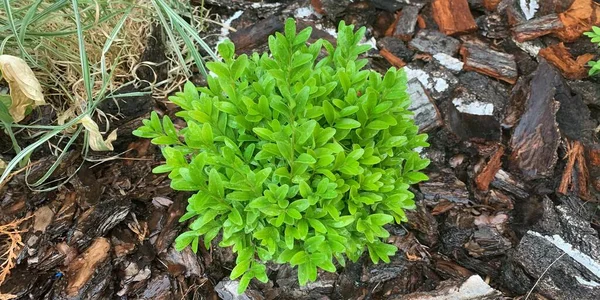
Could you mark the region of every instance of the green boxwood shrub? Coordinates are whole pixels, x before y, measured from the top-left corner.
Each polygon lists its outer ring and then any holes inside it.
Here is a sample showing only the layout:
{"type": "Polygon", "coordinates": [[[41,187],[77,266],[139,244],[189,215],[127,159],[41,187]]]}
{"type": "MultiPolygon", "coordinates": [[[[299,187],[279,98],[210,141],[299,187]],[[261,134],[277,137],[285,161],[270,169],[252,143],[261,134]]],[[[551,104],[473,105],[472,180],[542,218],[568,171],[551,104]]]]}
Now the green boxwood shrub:
{"type": "Polygon", "coordinates": [[[188,126],[178,132],[167,115],[161,121],[155,112],[134,135],[152,139],[152,143],[165,146],[161,150],[167,162],[153,170],[157,173],[169,172],[172,189],[197,192],[188,200],[187,212],[180,221],[192,220],[188,230],[176,238],[176,249],[182,249],[190,245],[195,252],[201,237],[207,249],[215,237],[222,234],[219,246],[232,248],[237,254],[236,265],[231,274],[232,279],[240,277],[240,292],[244,291],[252,278],[267,282],[266,262],[288,263],[298,267],[299,284],[303,285],[317,279],[317,268],[335,273],[337,263],[344,267],[346,258],[356,261],[366,249],[373,262],[388,261],[398,248],[385,242],[389,234],[384,225],[407,220],[403,210],[414,208],[413,194],[408,190],[410,185],[428,179],[421,171],[429,162],[414,149],[427,146],[427,135],[419,134],[408,108],[410,101],[406,93],[406,77],[403,71],[392,68],[383,76],[373,70],[363,70],[368,60],[357,58],[371,47],[359,44],[364,35],[365,27],[354,33],[354,27],[340,23],[336,47],[324,39],[307,46],[311,27],[297,33],[295,22],[291,19],[286,22],[284,34],[277,33],[269,38],[269,53],[236,56],[233,43],[226,41],[217,47],[223,60],[205,64],[214,74],[207,79],[209,86],[196,88],[190,83],[170,100],[182,108],[177,114],[188,126]],[[323,49],[326,56],[318,59],[323,49]]]}

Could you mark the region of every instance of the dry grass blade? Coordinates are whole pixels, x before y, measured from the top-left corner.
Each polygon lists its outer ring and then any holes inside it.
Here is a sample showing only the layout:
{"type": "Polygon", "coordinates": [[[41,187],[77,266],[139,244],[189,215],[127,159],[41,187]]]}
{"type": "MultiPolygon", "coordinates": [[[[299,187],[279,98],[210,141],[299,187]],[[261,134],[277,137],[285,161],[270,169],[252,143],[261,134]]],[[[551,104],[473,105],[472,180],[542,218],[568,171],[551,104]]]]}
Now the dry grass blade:
{"type": "MultiPolygon", "coordinates": [[[[18,229],[21,223],[29,218],[29,217],[13,221],[7,224],[0,225],[0,246],[0,285],[5,281],[11,270],[15,265],[16,259],[20,251],[23,246],[21,233],[24,232],[18,229]]],[[[4,296],[8,297],[8,296],[0,294],[0,300],[4,296]]],[[[4,298],[8,300],[12,298],[4,298]]]]}

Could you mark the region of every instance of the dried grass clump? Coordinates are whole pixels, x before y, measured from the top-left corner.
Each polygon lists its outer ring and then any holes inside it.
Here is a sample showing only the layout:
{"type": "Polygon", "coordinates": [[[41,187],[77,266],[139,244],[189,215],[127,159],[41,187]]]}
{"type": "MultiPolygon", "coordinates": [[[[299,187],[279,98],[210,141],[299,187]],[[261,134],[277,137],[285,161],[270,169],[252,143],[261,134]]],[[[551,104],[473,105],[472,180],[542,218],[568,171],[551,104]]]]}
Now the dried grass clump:
{"type": "MultiPolygon", "coordinates": [[[[11,1],[12,19],[18,24],[31,20],[23,32],[22,43],[27,53],[38,64],[33,67],[38,79],[45,88],[45,92],[55,109],[61,114],[68,113],[65,119],[81,112],[92,99],[87,99],[83,81],[85,77],[82,70],[76,26],[73,10],[69,0],[62,5],[57,5],[55,1],[42,1],[38,6],[32,20],[27,18],[27,14],[36,0],[11,1]]],[[[153,19],[150,1],[143,0],[131,1],[97,1],[83,0],[78,3],[84,29],[85,47],[93,82],[93,94],[94,98],[102,93],[102,72],[113,72],[106,90],[115,91],[129,79],[144,50],[147,31],[153,19]],[[125,14],[129,15],[107,52],[102,49],[114,28],[125,14]]],[[[23,56],[17,41],[13,38],[2,37],[6,42],[0,52],[17,56],[23,56]]],[[[6,11],[0,3],[0,27],[10,24],[6,11]]]]}
{"type": "MultiPolygon", "coordinates": [[[[0,0],[0,54],[8,54],[23,58],[36,73],[36,78],[41,82],[45,101],[52,106],[56,116],[50,125],[36,124],[39,120],[34,120],[26,124],[9,124],[6,129],[12,134],[14,128],[21,128],[34,142],[22,149],[16,139],[12,139],[16,154],[1,173],[0,183],[8,178],[17,165],[24,166],[34,151],[46,144],[58,159],[51,169],[61,161],[63,156],[81,135],[88,141],[83,153],[86,160],[90,148],[98,152],[92,145],[104,144],[101,150],[113,150],[108,144],[116,138],[112,131],[105,140],[103,136],[108,133],[111,116],[99,110],[98,105],[106,99],[117,97],[116,92],[125,85],[141,83],[135,75],[137,68],[144,65],[166,65],[168,72],[166,80],[146,79],[150,87],[142,91],[137,90],[118,95],[122,97],[138,96],[149,93],[162,100],[171,92],[180,88],[181,83],[189,79],[196,69],[206,76],[202,57],[207,54],[216,60],[216,55],[199,34],[204,29],[208,11],[202,7],[194,7],[184,0],[80,0],[76,1],[28,0],[13,1],[0,0]],[[164,61],[151,63],[141,61],[153,22],[159,24],[166,34],[162,35],[167,57],[164,61]],[[105,119],[104,133],[94,121],[97,117],[105,119]],[[90,122],[83,130],[84,119],[90,122]]],[[[51,170],[38,181],[28,186],[41,192],[57,188],[61,183],[42,188],[51,170]]]]}
{"type": "MultiPolygon", "coordinates": [[[[116,91],[119,87],[135,78],[135,71],[139,66],[156,64],[140,60],[150,34],[151,23],[161,22],[156,8],[149,0],[79,0],[79,10],[85,30],[85,47],[93,82],[93,98],[107,91],[116,91]],[[111,33],[125,14],[129,15],[107,52],[103,49],[111,33]],[[110,81],[107,88],[103,91],[102,73],[111,72],[110,81]]],[[[69,0],[58,6],[54,0],[39,3],[32,22],[28,22],[22,41],[24,48],[37,64],[34,68],[37,77],[45,88],[45,94],[64,120],[80,113],[91,99],[87,99],[80,59],[79,47],[73,9],[69,0]]],[[[155,97],[163,98],[181,86],[191,75],[189,71],[195,60],[188,50],[182,37],[172,28],[168,28],[171,36],[163,41],[166,47],[167,61],[158,64],[168,64],[168,78],[160,82],[156,81],[150,82],[152,92],[155,97]],[[181,64],[181,57],[185,60],[186,64],[181,64]]],[[[165,0],[174,10],[186,19],[198,33],[206,29],[206,21],[209,17],[209,11],[201,6],[190,6],[177,1],[165,0]]],[[[38,0],[22,0],[11,2],[12,18],[17,24],[28,20],[27,15],[30,8],[38,0]]],[[[0,39],[5,41],[0,47],[0,53],[22,56],[18,43],[15,39],[0,33],[0,39]]],[[[0,30],[5,29],[8,34],[10,21],[0,1],[0,30]]]]}

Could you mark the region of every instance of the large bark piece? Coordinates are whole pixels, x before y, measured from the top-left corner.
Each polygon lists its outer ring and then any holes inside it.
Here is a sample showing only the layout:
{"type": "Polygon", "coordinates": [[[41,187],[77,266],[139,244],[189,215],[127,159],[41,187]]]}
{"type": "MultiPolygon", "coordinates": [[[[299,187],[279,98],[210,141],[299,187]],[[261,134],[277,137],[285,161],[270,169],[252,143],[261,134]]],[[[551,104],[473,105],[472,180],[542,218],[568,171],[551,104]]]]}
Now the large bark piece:
{"type": "Polygon", "coordinates": [[[468,0],[434,0],[432,3],[433,17],[440,29],[444,34],[451,35],[467,33],[473,32],[478,28],[469,8],[468,0]]]}
{"type": "Polygon", "coordinates": [[[542,204],[542,218],[521,240],[513,255],[515,265],[533,278],[539,278],[534,287],[537,292],[550,299],[597,299],[600,294],[600,241],[595,230],[589,226],[589,221],[578,216],[574,211],[563,205],[555,207],[547,197],[542,204]]]}
{"type": "Polygon", "coordinates": [[[548,88],[554,88],[555,92],[554,98],[559,104],[559,109],[556,114],[556,118],[561,135],[571,141],[581,141],[587,143],[591,143],[595,141],[595,132],[596,122],[592,120],[590,110],[585,104],[581,95],[574,93],[560,73],[556,68],[551,67],[550,73],[552,72],[554,80],[548,88]]]}
{"type": "Polygon", "coordinates": [[[518,74],[516,62],[513,55],[491,49],[485,44],[481,42],[470,41],[463,44],[462,48],[460,50],[466,70],[470,70],[478,72],[504,81],[513,84],[516,82],[518,74]]]}
{"type": "Polygon", "coordinates": [[[512,30],[514,38],[519,42],[523,42],[534,39],[564,28],[564,25],[559,18],[557,14],[551,14],[538,18],[532,19],[523,23],[514,26],[512,30]]]}
{"type": "Polygon", "coordinates": [[[464,72],[458,76],[461,87],[457,92],[463,89],[474,96],[479,101],[487,104],[493,106],[493,115],[499,120],[504,119],[505,110],[508,105],[507,100],[508,90],[504,84],[487,76],[474,72],[464,72]]]}
{"type": "Polygon", "coordinates": [[[474,95],[464,92],[462,92],[447,105],[446,114],[446,123],[450,130],[454,134],[460,139],[464,141],[479,142],[483,143],[489,141],[499,142],[501,138],[501,127],[498,119],[493,116],[493,105],[479,101],[474,95]]]}
{"type": "Polygon", "coordinates": [[[544,60],[542,60],[531,81],[530,91],[525,110],[518,124],[515,129],[510,143],[512,150],[510,161],[513,168],[520,170],[526,179],[533,179],[552,175],[557,158],[557,150],[559,143],[560,136],[556,119],[556,112],[558,108],[558,103],[554,100],[555,94],[554,82],[556,81],[556,76],[560,76],[551,65],[544,60]]]}
{"type": "Polygon", "coordinates": [[[447,124],[451,131],[463,140],[474,141],[472,142],[500,141],[501,135],[501,129],[500,122],[504,115],[505,100],[506,89],[499,83],[493,80],[488,77],[475,72],[465,72],[459,76],[460,85],[455,90],[453,94],[452,107],[445,111],[448,120],[447,124]]]}

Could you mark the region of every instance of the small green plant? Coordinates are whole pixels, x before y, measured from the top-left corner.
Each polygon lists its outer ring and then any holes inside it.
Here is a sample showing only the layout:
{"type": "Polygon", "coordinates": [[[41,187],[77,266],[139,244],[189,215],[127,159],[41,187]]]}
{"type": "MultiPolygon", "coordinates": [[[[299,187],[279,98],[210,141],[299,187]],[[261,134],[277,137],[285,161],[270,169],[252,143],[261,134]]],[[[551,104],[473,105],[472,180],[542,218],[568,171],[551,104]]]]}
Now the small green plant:
{"type": "MultiPolygon", "coordinates": [[[[592,43],[597,43],[600,47],[600,28],[595,26],[593,26],[591,32],[586,32],[583,34],[587,36],[592,39],[591,40],[592,43]]],[[[589,71],[589,75],[591,76],[596,74],[600,72],[600,61],[591,61],[588,63],[591,68],[589,71]]]]}
{"type": "Polygon", "coordinates": [[[408,108],[410,101],[405,91],[406,77],[403,71],[392,68],[383,77],[375,71],[361,70],[368,62],[357,57],[369,49],[369,45],[359,45],[366,28],[354,32],[354,27],[340,23],[336,47],[322,39],[307,47],[311,27],[296,33],[295,21],[288,19],[284,33],[269,37],[269,53],[235,56],[234,45],[228,40],[217,47],[223,61],[210,62],[205,65],[215,75],[207,77],[208,87],[197,88],[187,82],[183,91],[169,99],[184,110],[177,113],[188,125],[178,131],[167,115],[161,121],[155,112],[134,134],[146,138],[152,138],[152,143],[165,146],[161,149],[167,163],[153,169],[157,173],[169,172],[172,189],[197,192],[190,199],[182,222],[194,218],[187,231],[176,238],[176,248],[180,250],[191,244],[192,250],[197,251],[200,235],[207,249],[216,235],[223,234],[219,246],[232,248],[237,254],[236,265],[231,274],[232,280],[241,276],[239,292],[244,292],[252,278],[267,282],[266,262],[288,263],[298,267],[298,278],[301,285],[317,279],[317,268],[335,273],[334,259],[344,267],[346,257],[355,262],[367,249],[373,262],[388,261],[398,248],[384,242],[390,233],[383,227],[388,223],[407,221],[403,209],[414,209],[413,195],[409,190],[409,185],[428,179],[421,171],[430,162],[420,157],[415,148],[428,146],[426,135],[419,133],[408,108]],[[327,56],[317,59],[324,47],[327,56]]]}

